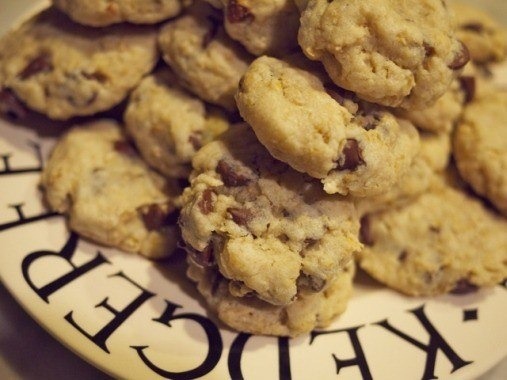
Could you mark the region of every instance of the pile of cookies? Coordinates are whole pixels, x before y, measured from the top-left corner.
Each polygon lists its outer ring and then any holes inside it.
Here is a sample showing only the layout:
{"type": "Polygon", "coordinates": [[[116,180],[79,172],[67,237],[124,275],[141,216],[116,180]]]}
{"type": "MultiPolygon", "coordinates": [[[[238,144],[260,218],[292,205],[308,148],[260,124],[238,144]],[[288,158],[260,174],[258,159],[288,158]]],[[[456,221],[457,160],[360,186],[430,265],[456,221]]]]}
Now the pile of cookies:
{"type": "Polygon", "coordinates": [[[180,245],[187,251],[188,274],[205,300],[223,322],[237,330],[258,334],[293,336],[329,325],[345,309],[352,294],[356,265],[383,284],[411,296],[432,296],[450,292],[461,294],[501,282],[507,275],[507,89],[498,85],[492,67],[501,65],[507,54],[507,38],[502,26],[481,11],[459,3],[440,0],[194,0],[121,0],[111,1],[53,0],[53,4],[0,39],[0,110],[5,117],[21,120],[32,112],[70,125],[57,143],[42,174],[41,185],[48,207],[67,216],[70,229],[96,242],[155,259],[169,257],[180,245]],[[120,117],[110,118],[110,109],[120,110],[120,117]]]}

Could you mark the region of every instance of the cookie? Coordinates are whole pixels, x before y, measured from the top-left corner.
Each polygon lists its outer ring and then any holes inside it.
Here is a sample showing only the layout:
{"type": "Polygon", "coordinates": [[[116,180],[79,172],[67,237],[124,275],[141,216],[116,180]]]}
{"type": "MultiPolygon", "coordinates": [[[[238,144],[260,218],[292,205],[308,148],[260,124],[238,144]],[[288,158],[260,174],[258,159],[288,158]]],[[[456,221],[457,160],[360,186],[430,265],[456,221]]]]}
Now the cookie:
{"type": "Polygon", "coordinates": [[[369,215],[362,218],[361,235],[365,247],[358,256],[360,267],[380,282],[403,293],[413,296],[432,296],[450,292],[460,294],[473,291],[480,287],[494,286],[507,277],[507,221],[484,207],[481,202],[450,186],[438,184],[409,204],[403,207],[369,215]]]}
{"type": "Polygon", "coordinates": [[[229,290],[234,297],[254,296],[273,305],[287,305],[293,302],[301,292],[322,292],[341,273],[356,251],[361,248],[358,238],[359,221],[352,202],[324,193],[318,181],[295,171],[285,164],[274,159],[257,140],[251,129],[245,124],[233,126],[216,140],[209,143],[199,150],[193,160],[194,171],[191,176],[191,186],[185,189],[181,199],[182,207],[179,221],[183,239],[193,260],[205,266],[216,265],[221,274],[230,282],[229,290]]]}
{"type": "Polygon", "coordinates": [[[400,124],[389,112],[373,107],[362,107],[347,97],[345,93],[333,85],[325,87],[320,76],[275,58],[261,57],[253,62],[241,80],[236,98],[238,108],[243,118],[251,125],[260,141],[274,157],[289,164],[293,168],[321,180],[326,192],[345,195],[364,196],[379,194],[394,184],[409,166],[418,149],[418,135],[414,127],[408,123],[400,124]]]}
{"type": "Polygon", "coordinates": [[[435,134],[433,133],[425,132],[420,134],[420,149],[418,153],[415,157],[408,171],[400,177],[398,181],[390,188],[377,196],[358,198],[355,199],[356,206],[360,215],[383,210],[394,207],[398,207],[408,203],[417,197],[429,188],[435,176],[445,170],[448,166],[451,154],[451,141],[450,134],[446,133],[435,134]]]}
{"type": "Polygon", "coordinates": [[[478,98],[468,105],[461,120],[456,129],[453,141],[453,153],[459,172],[465,181],[469,183],[476,193],[489,199],[503,214],[507,216],[507,91],[493,91],[478,98]]]}
{"type": "Polygon", "coordinates": [[[220,13],[205,3],[196,3],[186,14],[174,21],[171,21],[162,27],[159,37],[159,44],[164,60],[181,79],[184,86],[204,100],[231,110],[235,109],[234,96],[241,76],[246,70],[252,58],[239,43],[232,40],[227,36],[223,27],[220,13]]]}
{"type": "Polygon", "coordinates": [[[296,336],[304,333],[308,333],[315,328],[323,328],[328,326],[336,316],[344,312],[353,290],[352,281],[355,270],[354,262],[352,260],[340,275],[330,283],[326,289],[319,293],[306,292],[299,294],[296,300],[287,306],[276,306],[260,300],[255,297],[234,297],[229,290],[229,281],[225,278],[213,267],[205,268],[196,264],[190,260],[187,276],[197,283],[197,287],[207,304],[217,315],[220,320],[236,330],[247,333],[255,334],[285,336],[296,336]]]}
{"type": "Polygon", "coordinates": [[[251,53],[257,56],[265,54],[272,56],[279,56],[289,52],[298,47],[297,37],[300,13],[293,0],[220,0],[224,13],[224,23],[226,31],[231,38],[239,42],[251,53]]]}
{"type": "Polygon", "coordinates": [[[130,90],[137,85],[144,75],[152,70],[158,59],[156,40],[156,28],[120,25],[99,29],[81,26],[70,21],[66,16],[51,7],[34,17],[17,29],[11,32],[0,41],[0,86],[9,90],[16,97],[29,107],[54,119],[64,120],[77,116],[91,115],[111,108],[126,98],[130,90]]]}
{"type": "Polygon", "coordinates": [[[142,156],[149,165],[168,177],[175,177],[186,178],[190,173],[190,161],[197,150],[216,135],[226,129],[228,125],[226,119],[222,118],[221,128],[210,127],[214,122],[209,123],[205,104],[199,99],[188,92],[179,85],[175,76],[166,67],[147,77],[146,77],[132,93],[124,115],[125,123],[128,134],[132,137],[142,156]]]}
{"type": "Polygon", "coordinates": [[[52,0],[55,7],[66,14],[76,22],[82,24],[96,27],[100,27],[123,22],[127,22],[139,24],[153,24],[175,16],[181,12],[183,7],[182,0],[76,0],[52,0]]]}
{"type": "Polygon", "coordinates": [[[456,34],[461,41],[466,45],[470,53],[470,57],[472,61],[483,64],[485,63],[502,61],[506,57],[507,51],[507,34],[505,28],[503,27],[485,12],[473,6],[459,2],[451,2],[450,4],[455,16],[457,27],[456,34]]]}
{"type": "Polygon", "coordinates": [[[463,111],[465,103],[473,98],[475,89],[475,82],[476,80],[474,76],[462,76],[452,82],[450,87],[432,106],[422,109],[407,109],[399,108],[394,111],[396,115],[409,120],[419,129],[425,131],[445,134],[451,132],[459,119],[463,111]]]}
{"type": "Polygon", "coordinates": [[[336,84],[354,92],[360,97],[368,101],[388,106],[400,106],[406,108],[426,108],[444,94],[453,79],[467,62],[469,57],[467,49],[455,36],[451,17],[444,1],[438,0],[388,0],[384,1],[364,0],[310,0],[302,15],[298,39],[303,51],[310,59],[322,61],[329,75],[336,84]]]}
{"type": "Polygon", "coordinates": [[[169,191],[173,185],[149,169],[126,139],[119,125],[112,120],[99,120],[73,128],[60,139],[53,151],[42,174],[41,183],[47,203],[52,210],[67,215],[70,229],[96,242],[131,252],[137,252],[149,258],[156,259],[168,256],[174,251],[178,236],[176,223],[177,215],[173,200],[176,195],[175,190],[169,191]]]}

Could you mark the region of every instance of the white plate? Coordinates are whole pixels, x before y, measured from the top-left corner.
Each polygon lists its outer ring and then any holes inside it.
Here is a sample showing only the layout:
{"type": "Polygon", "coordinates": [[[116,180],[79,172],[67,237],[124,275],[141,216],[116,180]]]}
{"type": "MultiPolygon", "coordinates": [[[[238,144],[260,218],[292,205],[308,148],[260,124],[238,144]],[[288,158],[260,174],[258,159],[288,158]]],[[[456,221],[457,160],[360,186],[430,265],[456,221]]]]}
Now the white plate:
{"type": "MultiPolygon", "coordinates": [[[[37,187],[39,172],[60,128],[48,125],[41,120],[34,119],[19,126],[0,119],[0,278],[16,299],[38,323],[72,350],[94,365],[115,377],[132,379],[169,377],[177,379],[195,378],[274,379],[334,379],[338,378],[409,379],[431,378],[448,379],[473,379],[486,371],[507,355],[505,320],[507,313],[507,290],[505,284],[467,296],[444,296],[436,298],[408,298],[381,287],[365,277],[359,276],[355,294],[346,312],[328,329],[294,339],[250,336],[233,332],[217,322],[205,309],[193,286],[185,277],[180,256],[164,264],[156,265],[140,257],[97,246],[68,233],[63,218],[49,214],[43,207],[37,187]]],[[[0,0],[1,26],[27,12],[27,2],[8,3],[0,0]]]]}

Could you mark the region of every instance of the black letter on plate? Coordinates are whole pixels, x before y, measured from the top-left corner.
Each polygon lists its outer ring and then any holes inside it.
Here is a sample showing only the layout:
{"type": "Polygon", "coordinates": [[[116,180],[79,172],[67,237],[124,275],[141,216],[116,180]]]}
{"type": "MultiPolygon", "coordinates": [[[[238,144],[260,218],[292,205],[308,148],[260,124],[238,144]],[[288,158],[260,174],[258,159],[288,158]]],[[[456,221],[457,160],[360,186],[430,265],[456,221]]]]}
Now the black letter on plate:
{"type": "Polygon", "coordinates": [[[379,325],[422,350],[426,352],[427,355],[423,379],[437,379],[434,374],[436,356],[439,350],[441,350],[451,362],[453,366],[451,373],[469,364],[474,363],[471,361],[465,361],[458,356],[438,332],[428,319],[424,312],[424,305],[420,306],[420,307],[409,311],[415,315],[430,336],[429,343],[426,345],[418,341],[390,325],[387,319],[377,323],[379,325]]]}
{"type": "Polygon", "coordinates": [[[121,310],[117,310],[108,303],[109,297],[107,297],[101,302],[94,307],[103,307],[114,315],[114,318],[105,326],[94,335],[88,333],[76,323],[72,315],[72,311],[67,314],[64,318],[74,327],[94,343],[107,353],[109,353],[106,343],[107,340],[116,329],[148,299],[154,296],[154,294],[146,290],[129,278],[121,271],[109,277],[119,277],[124,279],[136,287],[141,290],[141,294],[123,309],[121,310]]]}
{"type": "Polygon", "coordinates": [[[138,354],[143,362],[153,371],[161,376],[176,380],[183,379],[191,379],[201,377],[212,371],[219,362],[223,349],[223,345],[220,333],[217,327],[208,319],[197,314],[186,313],[177,315],[174,315],[176,309],[181,308],[181,306],[166,300],[166,308],[160,317],[152,320],[158,322],[166,326],[171,327],[171,321],[182,319],[188,319],[199,324],[203,329],[206,334],[208,341],[208,353],[203,363],[197,367],[191,370],[182,372],[173,372],[166,370],[160,368],[150,361],[143,351],[150,346],[131,346],[138,354]]]}
{"type": "MultiPolygon", "coordinates": [[[[234,340],[231,346],[228,359],[228,368],[231,379],[238,380],[243,380],[244,378],[241,369],[241,359],[244,348],[247,342],[252,335],[240,332],[234,340]]],[[[278,337],[279,361],[279,379],[286,380],[291,379],[290,359],[289,350],[289,339],[286,337],[278,337]]]]}
{"type": "Polygon", "coordinates": [[[358,366],[360,370],[363,380],[371,380],[372,378],[366,359],[365,355],[360,343],[357,331],[365,325],[359,326],[347,329],[342,329],[326,331],[312,331],[311,336],[310,344],[312,344],[315,338],[320,335],[324,335],[336,333],[346,332],[348,335],[353,347],[354,352],[356,356],[350,359],[344,360],[337,358],[335,354],[332,355],[335,361],[338,375],[342,368],[352,366],[358,366]]]}
{"type": "Polygon", "coordinates": [[[48,299],[50,295],[74,280],[102,264],[108,262],[106,258],[99,252],[97,254],[93,259],[86,263],[79,266],[74,265],[71,261],[77,246],[78,238],[77,234],[71,233],[70,237],[60,252],[44,251],[39,251],[31,253],[24,258],[21,265],[23,277],[28,284],[37,294],[37,295],[47,303],[49,303],[48,299]],[[47,257],[50,256],[56,257],[64,259],[72,267],[71,271],[47,284],[39,288],[33,282],[29,274],[29,269],[33,263],[43,257],[47,257]]]}

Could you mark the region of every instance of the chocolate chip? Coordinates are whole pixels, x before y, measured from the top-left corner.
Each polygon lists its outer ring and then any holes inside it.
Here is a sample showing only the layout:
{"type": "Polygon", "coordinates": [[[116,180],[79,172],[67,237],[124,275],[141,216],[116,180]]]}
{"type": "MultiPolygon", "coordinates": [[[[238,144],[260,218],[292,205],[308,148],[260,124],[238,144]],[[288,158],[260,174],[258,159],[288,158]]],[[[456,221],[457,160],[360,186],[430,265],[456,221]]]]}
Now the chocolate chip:
{"type": "Polygon", "coordinates": [[[231,23],[248,22],[252,22],[255,18],[248,8],[240,4],[239,4],[237,0],[230,0],[227,6],[226,10],[226,14],[227,20],[231,23]]]}
{"type": "Polygon", "coordinates": [[[460,69],[466,65],[470,59],[470,54],[468,49],[465,44],[463,44],[460,40],[461,47],[459,51],[455,56],[453,60],[448,66],[451,70],[456,70],[460,69]]]}
{"type": "Polygon", "coordinates": [[[200,149],[202,146],[202,135],[199,133],[192,133],[189,137],[189,141],[192,146],[196,151],[200,149]]]}
{"type": "Polygon", "coordinates": [[[374,112],[366,114],[358,114],[355,119],[362,127],[363,129],[368,130],[372,130],[376,128],[380,122],[382,118],[382,115],[378,113],[374,112]]]}
{"type": "Polygon", "coordinates": [[[227,211],[231,216],[234,222],[239,225],[242,226],[246,226],[250,220],[251,220],[253,215],[252,214],[248,209],[242,208],[228,208],[227,211]]]}
{"type": "Polygon", "coordinates": [[[435,55],[435,48],[428,43],[424,41],[423,46],[425,50],[425,54],[427,57],[431,57],[431,56],[435,55]]]}
{"type": "Polygon", "coordinates": [[[304,240],[304,243],[305,249],[310,249],[316,245],[319,241],[320,240],[309,238],[308,238],[304,240]]]}
{"type": "Polygon", "coordinates": [[[137,152],[133,145],[128,142],[129,141],[123,140],[116,140],[114,143],[114,150],[126,156],[133,158],[133,157],[137,157],[137,152]]]}
{"type": "Polygon", "coordinates": [[[213,199],[213,191],[210,189],[205,189],[202,194],[200,201],[198,202],[198,206],[201,211],[204,215],[207,215],[212,212],[214,208],[213,199]]]}
{"type": "Polygon", "coordinates": [[[400,262],[404,262],[407,258],[408,256],[408,252],[404,250],[405,251],[402,251],[398,257],[398,259],[400,262]]]}
{"type": "Polygon", "coordinates": [[[463,295],[475,292],[478,290],[478,286],[472,283],[468,280],[468,279],[465,278],[458,280],[454,287],[450,292],[450,293],[458,295],[463,295]]]}
{"type": "Polygon", "coordinates": [[[460,26],[460,29],[471,31],[478,33],[482,33],[485,30],[484,25],[478,22],[473,22],[465,24],[464,24],[460,26]]]}
{"type": "Polygon", "coordinates": [[[366,245],[367,246],[373,246],[374,244],[374,240],[371,233],[371,221],[369,216],[365,215],[360,219],[360,223],[359,238],[360,242],[366,245]]]}
{"type": "Polygon", "coordinates": [[[165,226],[174,225],[176,224],[178,219],[179,213],[176,211],[168,213],[163,205],[157,204],[148,205],[142,206],[137,209],[140,214],[144,224],[147,230],[152,231],[157,230],[165,226]]]}
{"type": "Polygon", "coordinates": [[[7,88],[0,89],[0,113],[12,119],[24,119],[27,115],[27,111],[25,107],[21,102],[16,96],[13,91],[7,88]]]}
{"type": "Polygon", "coordinates": [[[39,73],[51,71],[53,67],[51,60],[51,55],[47,52],[42,52],[36,57],[30,61],[27,65],[18,75],[19,79],[25,80],[39,73]]]}
{"type": "Polygon", "coordinates": [[[297,287],[300,288],[304,288],[313,292],[320,292],[324,287],[327,281],[321,278],[303,273],[301,273],[297,280],[297,287]]]}
{"type": "Polygon", "coordinates": [[[464,93],[464,99],[465,105],[469,103],[473,100],[475,95],[476,85],[475,77],[471,76],[462,76],[459,78],[460,86],[461,88],[464,93]]]}
{"type": "Polygon", "coordinates": [[[355,171],[359,165],[364,164],[364,161],[361,155],[361,150],[358,143],[356,139],[347,139],[344,147],[343,148],[342,152],[337,164],[337,170],[348,170],[355,171]]]}
{"type": "Polygon", "coordinates": [[[217,171],[220,175],[225,185],[230,187],[234,187],[243,186],[247,185],[256,178],[244,168],[237,164],[230,162],[225,159],[223,159],[218,162],[217,171]]]}
{"type": "Polygon", "coordinates": [[[204,249],[203,251],[197,251],[192,247],[188,245],[184,247],[190,259],[196,264],[202,267],[209,267],[215,265],[214,250],[214,246],[211,241],[204,249]]]}
{"type": "Polygon", "coordinates": [[[108,81],[109,77],[105,74],[99,71],[95,71],[91,73],[89,73],[83,72],[82,75],[87,79],[94,80],[101,83],[104,83],[108,81]]]}

